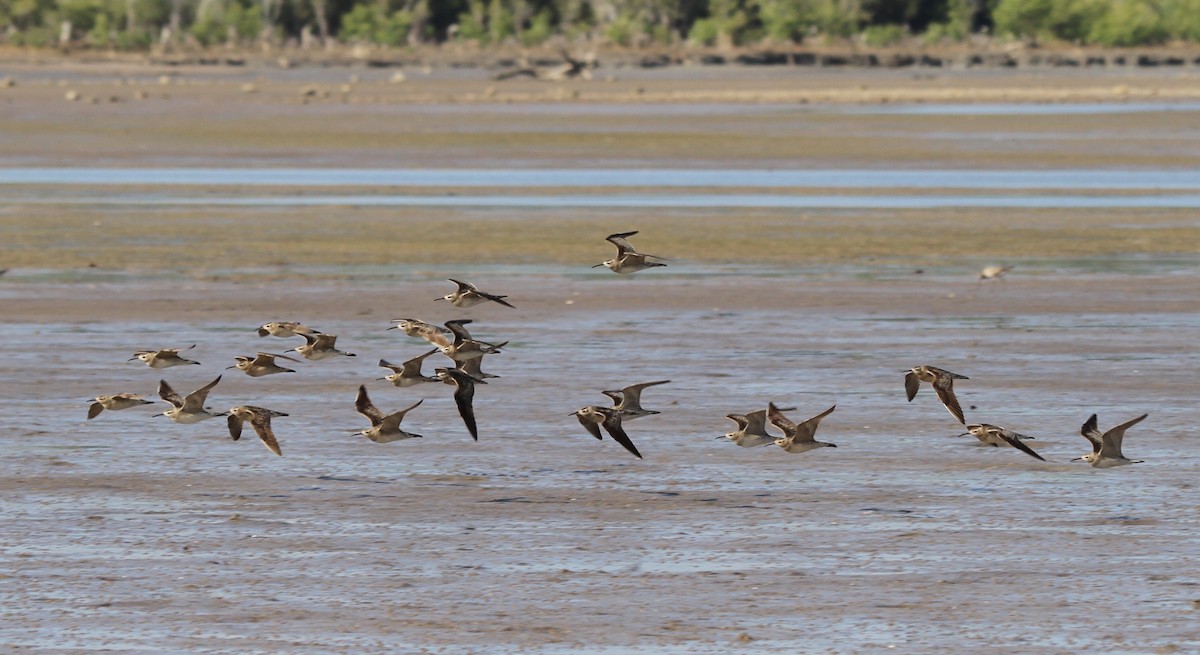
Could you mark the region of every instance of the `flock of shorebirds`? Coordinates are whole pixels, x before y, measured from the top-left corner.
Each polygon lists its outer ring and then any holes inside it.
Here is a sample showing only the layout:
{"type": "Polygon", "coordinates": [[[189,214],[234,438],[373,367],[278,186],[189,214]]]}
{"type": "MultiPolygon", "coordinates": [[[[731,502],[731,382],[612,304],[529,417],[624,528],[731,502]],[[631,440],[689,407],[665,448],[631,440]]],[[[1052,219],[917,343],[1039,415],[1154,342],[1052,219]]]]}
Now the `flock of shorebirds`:
{"type": "MultiPolygon", "coordinates": [[[[441,383],[455,387],[453,396],[460,416],[472,439],[479,440],[473,402],[476,386],[498,376],[481,371],[483,357],[501,352],[508,342],[496,344],[474,339],[465,327],[471,319],[446,320],[442,327],[411,318],[394,319],[390,328],[427,341],[434,348],[399,365],[380,359],[378,366],[393,371],[382,379],[401,389],[428,383],[441,383]],[[436,367],[432,377],[422,373],[424,361],[437,352],[449,358],[454,366],[436,367]]],[[[796,408],[780,408],[770,401],[767,408],[728,416],[739,428],[720,437],[744,448],[774,444],[791,454],[837,445],[814,439],[820,421],[836,410],[836,405],[798,424],[783,414],[796,408]],[[783,432],[782,438],[767,432],[768,422],[783,432]]],[[[219,413],[205,407],[209,392],[222,380],[221,376],[182,397],[164,380],[160,380],[157,395],[172,406],[160,414],[177,423],[189,424],[225,415],[231,439],[238,440],[248,421],[266,447],[278,456],[283,454],[270,420],[287,414],[259,406],[241,405],[219,413]]],[[[968,424],[953,389],[953,381],[970,378],[933,366],[921,365],[905,371],[904,385],[909,403],[914,400],[922,382],[930,383],[943,405],[962,426],[982,443],[993,447],[1009,446],[1045,462],[1025,441],[1033,439],[1001,426],[986,423],[968,424]]],[[[658,380],[600,392],[613,400],[613,406],[589,405],[571,413],[592,436],[602,441],[602,430],[637,458],[643,457],[623,427],[626,422],[661,413],[641,407],[642,391],[670,380],[658,380]]],[[[1122,455],[1122,441],[1127,430],[1146,418],[1145,414],[1100,433],[1095,413],[1080,428],[1093,450],[1078,458],[1100,469],[1141,462],[1122,455]]],[[[336,348],[337,336],[293,322],[269,322],[256,329],[260,337],[303,338],[305,343],[289,350],[310,361],[357,355],[336,348]]],[[[354,406],[372,425],[356,433],[382,444],[422,436],[401,429],[404,416],[422,404],[423,399],[395,413],[385,414],[371,402],[364,384],[359,386],[354,406]]],[[[620,275],[666,266],[662,257],[637,252],[628,240],[636,231],[609,235],[606,239],[617,248],[617,256],[599,264],[620,275]]],[[[232,367],[253,378],[296,371],[277,361],[301,361],[283,354],[258,352],[253,356],[236,356],[232,367]]],[[[458,290],[439,298],[460,309],[490,302],[513,308],[505,296],[485,292],[468,282],[452,279],[458,290]]],[[[138,360],[155,370],[200,363],[181,355],[194,346],[135,352],[130,361],[138,360]]],[[[86,418],[93,419],[104,410],[121,410],[154,403],[139,394],[122,393],[94,398],[86,418]]],[[[999,278],[1011,268],[994,266],[983,269],[979,280],[999,278]]]]}

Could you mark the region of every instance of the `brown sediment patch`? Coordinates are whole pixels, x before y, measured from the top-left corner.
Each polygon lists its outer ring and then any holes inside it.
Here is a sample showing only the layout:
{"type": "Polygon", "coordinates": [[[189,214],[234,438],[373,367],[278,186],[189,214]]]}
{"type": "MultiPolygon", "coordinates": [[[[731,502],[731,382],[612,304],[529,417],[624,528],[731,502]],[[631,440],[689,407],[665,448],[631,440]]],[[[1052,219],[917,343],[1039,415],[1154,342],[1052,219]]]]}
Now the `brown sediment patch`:
{"type": "Polygon", "coordinates": [[[959,209],[905,210],[747,210],[713,209],[661,210],[390,208],[352,206],[261,208],[213,207],[111,207],[19,205],[0,215],[0,227],[7,235],[0,249],[6,267],[66,269],[83,267],[197,270],[291,266],[295,275],[307,265],[461,264],[593,264],[612,255],[604,235],[639,227],[638,248],[683,262],[790,265],[867,262],[927,266],[978,258],[1050,258],[1137,254],[1195,253],[1200,246],[1200,229],[1191,210],[959,209]]]}
{"type": "Polygon", "coordinates": [[[1194,111],[1156,112],[1151,120],[1125,114],[939,115],[860,114],[844,111],[850,105],[945,103],[1105,103],[1193,101],[1200,96],[1200,77],[1176,72],[1132,74],[1109,71],[1021,73],[953,71],[930,77],[892,71],[846,71],[830,73],[706,71],[622,72],[614,82],[517,83],[492,90],[485,80],[432,75],[398,86],[376,78],[340,90],[346,76],[321,71],[230,73],[184,70],[165,86],[146,76],[136,81],[76,71],[68,73],[65,87],[39,79],[0,91],[6,104],[5,157],[48,165],[77,165],[82,161],[114,165],[151,159],[197,164],[240,161],[255,165],[310,161],[349,166],[468,166],[491,162],[581,166],[646,164],[707,167],[715,164],[808,166],[1079,167],[1108,166],[1117,161],[1129,166],[1196,166],[1200,159],[1192,131],[1194,111]],[[67,89],[106,100],[96,105],[63,101],[67,89]],[[247,95],[240,88],[251,79],[260,91],[247,95]],[[311,98],[300,92],[315,85],[325,90],[311,98]],[[697,108],[683,116],[672,109],[697,108]]]}

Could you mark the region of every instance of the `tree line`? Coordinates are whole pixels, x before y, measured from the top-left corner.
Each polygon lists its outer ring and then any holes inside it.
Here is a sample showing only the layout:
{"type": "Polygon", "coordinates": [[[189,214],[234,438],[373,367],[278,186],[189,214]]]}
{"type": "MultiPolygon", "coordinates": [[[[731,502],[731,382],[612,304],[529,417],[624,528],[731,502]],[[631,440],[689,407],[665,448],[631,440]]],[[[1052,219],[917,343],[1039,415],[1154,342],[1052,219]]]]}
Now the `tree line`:
{"type": "Polygon", "coordinates": [[[512,43],[533,47],[556,37],[626,47],[657,45],[729,46],[782,45],[807,41],[853,38],[871,46],[887,46],[912,38],[929,43],[961,41],[978,32],[1040,42],[1052,41],[1101,46],[1155,45],[1172,41],[1200,42],[1200,0],[0,0],[0,43],[36,47],[73,46],[136,50],[177,44],[247,46],[265,43],[341,43],[399,47],[467,40],[485,46],[512,43]]]}

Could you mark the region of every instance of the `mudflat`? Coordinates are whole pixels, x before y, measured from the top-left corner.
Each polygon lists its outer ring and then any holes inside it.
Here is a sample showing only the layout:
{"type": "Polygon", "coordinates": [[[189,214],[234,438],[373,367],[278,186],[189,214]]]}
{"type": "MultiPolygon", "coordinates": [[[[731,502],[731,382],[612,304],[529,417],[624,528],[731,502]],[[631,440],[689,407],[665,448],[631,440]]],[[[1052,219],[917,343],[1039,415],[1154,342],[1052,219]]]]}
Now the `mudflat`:
{"type": "MultiPolygon", "coordinates": [[[[837,190],[861,207],[756,210],[733,197],[763,188],[385,186],[0,184],[0,319],[3,323],[0,431],[0,642],[9,652],[395,652],[646,653],[958,651],[975,646],[1010,653],[1185,652],[1198,649],[1194,405],[1200,331],[1200,227],[1179,193],[1157,189],[870,189],[837,190]],[[393,389],[374,363],[419,356],[428,346],[386,327],[396,318],[469,319],[478,338],[512,343],[482,367],[499,377],[476,389],[479,443],[468,436],[446,385],[393,389]],[[284,455],[271,455],[250,432],[231,442],[223,418],[182,426],[154,416],[165,404],[85,418],[90,397],[130,390],[151,397],[160,378],[184,394],[222,375],[210,406],[260,405],[289,414],[273,421],[284,455]],[[356,357],[296,364],[297,373],[253,379],[229,369],[235,355],[286,351],[300,340],[260,339],[253,329],[269,320],[299,320],[331,333],[356,357]],[[837,405],[816,436],[839,446],[796,455],[717,440],[735,426],[724,415],[762,409],[771,400],[798,421],[837,405]],[[968,422],[998,423],[1028,435],[1046,462],[974,441],[926,388],[905,402],[902,371],[924,363],[969,376],[955,385],[968,422]],[[589,435],[569,413],[606,400],[598,391],[664,378],[641,399],[659,413],[624,425],[645,460],[589,435]],[[377,206],[356,198],[494,197],[631,196],[629,206],[377,206]],[[1104,429],[1149,412],[1125,438],[1125,455],[1145,462],[1103,471],[1072,460],[1089,449],[1078,428],[1094,412],[1104,429]],[[353,409],[359,384],[385,413],[425,400],[403,423],[423,438],[378,445],[352,434],[369,423],[353,409]],[[636,228],[635,247],[667,258],[667,267],[626,277],[590,267],[616,253],[603,236],[636,228]],[[998,197],[994,207],[893,208],[872,206],[881,195],[998,197]],[[433,300],[454,289],[447,277],[470,280],[514,303],[459,309],[433,300]],[[1004,201],[1050,196],[1134,199],[1148,206],[1015,208],[1004,201]],[[137,350],[188,346],[200,365],[154,371],[127,359],[137,350]],[[718,207],[645,207],[645,196],[697,193],[734,198],[718,207]],[[979,281],[979,270],[995,263],[1015,266],[1002,280],[979,281]]],[[[893,71],[832,73],[627,71],[588,83],[490,82],[482,72],[437,71],[393,85],[382,70],[227,71],[29,66],[12,70],[17,86],[0,90],[4,168],[219,168],[865,170],[1191,170],[1198,152],[1187,72],[950,72],[927,79],[893,71]],[[1114,111],[1116,96],[1071,98],[1079,108],[972,105],[989,89],[1110,89],[1176,93],[1114,111]],[[923,90],[933,113],[865,100],[801,101],[768,93],[829,93],[923,90]],[[720,97],[745,87],[763,97],[720,97]]],[[[799,185],[770,192],[799,197],[830,191],[799,185]]]]}

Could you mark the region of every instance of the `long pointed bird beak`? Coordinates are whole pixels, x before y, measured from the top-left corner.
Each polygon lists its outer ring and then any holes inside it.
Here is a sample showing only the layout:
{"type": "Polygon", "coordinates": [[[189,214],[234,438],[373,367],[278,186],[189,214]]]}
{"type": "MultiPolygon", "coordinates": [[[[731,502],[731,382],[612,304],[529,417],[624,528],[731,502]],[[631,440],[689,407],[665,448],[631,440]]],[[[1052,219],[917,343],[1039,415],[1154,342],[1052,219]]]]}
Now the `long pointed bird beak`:
{"type": "Polygon", "coordinates": [[[973,434],[969,432],[967,432],[960,434],[954,436],[956,437],[960,437],[967,436],[971,434],[973,434]]]}
{"type": "Polygon", "coordinates": [[[445,298],[443,297],[438,297],[433,300],[436,301],[445,300],[445,298]]]}
{"type": "Polygon", "coordinates": [[[600,267],[605,265],[602,263],[592,266],[591,268],[595,268],[600,267]]]}

